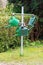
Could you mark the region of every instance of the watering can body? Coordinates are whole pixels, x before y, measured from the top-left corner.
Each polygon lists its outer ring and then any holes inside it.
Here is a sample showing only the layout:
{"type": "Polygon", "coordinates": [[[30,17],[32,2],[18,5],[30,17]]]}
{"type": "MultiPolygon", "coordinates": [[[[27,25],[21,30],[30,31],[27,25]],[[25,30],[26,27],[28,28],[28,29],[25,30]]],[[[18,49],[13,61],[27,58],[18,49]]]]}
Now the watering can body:
{"type": "Polygon", "coordinates": [[[21,26],[16,30],[17,36],[28,36],[28,28],[27,27],[23,27],[23,29],[21,26]]]}
{"type": "Polygon", "coordinates": [[[12,26],[18,26],[19,24],[19,20],[17,19],[13,16],[9,21],[9,24],[12,26]]]}
{"type": "Polygon", "coordinates": [[[13,16],[9,19],[8,24],[9,25],[5,27],[11,28],[9,27],[17,27],[19,24],[19,20],[13,16]]]}

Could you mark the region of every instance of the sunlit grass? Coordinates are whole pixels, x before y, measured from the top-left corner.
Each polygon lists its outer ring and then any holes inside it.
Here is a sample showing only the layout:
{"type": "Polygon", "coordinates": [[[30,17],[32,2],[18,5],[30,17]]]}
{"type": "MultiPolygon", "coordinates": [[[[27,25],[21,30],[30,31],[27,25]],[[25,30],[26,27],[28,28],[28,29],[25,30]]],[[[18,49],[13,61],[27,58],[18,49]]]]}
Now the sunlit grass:
{"type": "Polygon", "coordinates": [[[6,61],[4,62],[15,61],[19,61],[17,62],[26,61],[26,62],[33,61],[39,61],[43,62],[43,47],[36,48],[34,47],[24,47],[24,55],[22,56],[20,56],[20,48],[14,49],[15,50],[10,50],[6,52],[0,53],[0,61],[6,61]]]}

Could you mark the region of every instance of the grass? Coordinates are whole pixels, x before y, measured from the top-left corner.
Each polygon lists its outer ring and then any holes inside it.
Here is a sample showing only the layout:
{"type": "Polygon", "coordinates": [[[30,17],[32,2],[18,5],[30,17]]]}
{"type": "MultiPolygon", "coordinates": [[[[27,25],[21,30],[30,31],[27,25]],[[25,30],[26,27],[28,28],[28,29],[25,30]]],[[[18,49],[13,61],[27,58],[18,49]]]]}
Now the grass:
{"type": "Polygon", "coordinates": [[[26,61],[28,63],[29,62],[36,61],[43,62],[43,47],[24,47],[24,55],[22,56],[20,56],[20,48],[17,48],[13,50],[10,50],[6,52],[0,53],[0,61],[11,62],[11,61],[15,61],[19,62],[26,61]]]}

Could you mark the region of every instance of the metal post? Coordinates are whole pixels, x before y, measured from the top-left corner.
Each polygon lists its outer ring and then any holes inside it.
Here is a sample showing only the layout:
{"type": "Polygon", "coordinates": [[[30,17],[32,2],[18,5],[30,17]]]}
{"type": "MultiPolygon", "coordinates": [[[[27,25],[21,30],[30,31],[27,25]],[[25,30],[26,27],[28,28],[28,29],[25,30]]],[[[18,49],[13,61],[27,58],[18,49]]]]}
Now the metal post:
{"type": "MultiPolygon", "coordinates": [[[[21,36],[21,47],[20,54],[22,57],[23,53],[23,36],[21,36]]],[[[22,5],[22,25],[23,27],[24,17],[24,7],[22,5]]]]}

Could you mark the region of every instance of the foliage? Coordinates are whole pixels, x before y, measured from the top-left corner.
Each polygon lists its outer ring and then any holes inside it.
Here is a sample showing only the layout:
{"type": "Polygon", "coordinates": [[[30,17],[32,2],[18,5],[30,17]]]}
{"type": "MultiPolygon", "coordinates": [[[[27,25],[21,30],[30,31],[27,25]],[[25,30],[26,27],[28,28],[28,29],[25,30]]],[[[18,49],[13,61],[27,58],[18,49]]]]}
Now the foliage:
{"type": "Polygon", "coordinates": [[[41,41],[37,40],[38,41],[31,42],[30,45],[33,46],[39,47],[43,46],[43,43],[41,41]]]}
{"type": "MultiPolygon", "coordinates": [[[[23,0],[25,1],[21,0],[8,0],[10,4],[13,3],[14,5],[13,12],[15,12],[20,13],[21,11],[22,4],[24,7],[24,12],[27,13],[33,13],[31,14],[35,13],[33,14],[38,15],[39,19],[41,19],[41,16],[43,19],[43,0],[23,0]]],[[[41,20],[41,21],[42,21],[43,20],[41,20]]],[[[40,20],[39,20],[39,21],[40,21],[40,20]]]]}
{"type": "MultiPolygon", "coordinates": [[[[16,30],[15,30],[16,28],[15,27],[7,29],[4,28],[5,27],[5,25],[9,24],[7,22],[11,15],[12,12],[17,12],[17,13],[20,13],[21,12],[21,6],[24,5],[24,11],[25,13],[34,13],[38,15],[40,14],[40,12],[38,11],[38,8],[39,6],[37,6],[39,4],[39,2],[37,2],[36,0],[32,0],[32,1],[31,0],[29,1],[28,0],[25,0],[25,1],[22,0],[22,1],[21,0],[8,0],[9,2],[5,9],[3,9],[2,8],[0,9],[0,52],[4,52],[4,51],[7,51],[8,49],[12,48],[12,49],[15,48],[16,46],[20,46],[20,37],[16,37],[14,36],[16,30]],[[37,8],[35,9],[35,8],[37,8]],[[37,12],[36,11],[37,11],[37,12]],[[38,13],[37,13],[38,12],[38,13]],[[6,14],[5,14],[6,13],[6,14]],[[39,13],[39,14],[38,14],[39,13]]],[[[39,46],[39,45],[42,46],[40,41],[32,42],[29,39],[28,40],[26,40],[27,38],[26,39],[24,38],[24,46],[28,47],[27,46],[39,46]]],[[[25,15],[25,17],[24,18],[25,20],[24,20],[26,24],[28,23],[30,16],[27,16],[25,15]]],[[[16,16],[21,21],[21,16],[20,15],[16,15],[16,16]]],[[[41,14],[43,14],[43,12],[42,12],[43,10],[41,12],[41,14]]],[[[42,3],[42,0],[41,0],[41,3],[42,3]]]]}
{"type": "Polygon", "coordinates": [[[10,6],[9,2],[5,9],[5,12],[9,13],[8,12],[11,14],[12,11],[13,13],[13,6],[14,8],[13,2],[10,6]]]}
{"type": "Polygon", "coordinates": [[[11,4],[8,3],[8,4],[5,9],[1,8],[0,9],[0,13],[1,17],[3,15],[11,15],[11,14],[13,11],[14,6],[13,3],[11,4]]]}
{"type": "MultiPolygon", "coordinates": [[[[7,22],[8,20],[11,16],[7,16],[9,15],[5,16],[7,15],[3,16],[1,14],[0,19],[0,52],[2,52],[6,51],[11,48],[13,49],[14,48],[17,46],[20,46],[20,37],[15,37],[16,28],[14,27],[8,29],[4,27],[9,23],[7,22]]],[[[14,16],[17,18],[20,20],[21,20],[21,16],[14,16]]],[[[27,19],[26,17],[25,19],[25,23],[26,21],[26,20],[30,17],[28,16],[27,16],[28,17],[27,19]]]]}
{"type": "Polygon", "coordinates": [[[11,3],[14,3],[14,6],[16,10],[16,6],[19,13],[20,8],[19,7],[21,7],[22,5],[24,5],[25,11],[26,13],[29,13],[29,12],[32,13],[32,12],[38,14],[35,12],[34,11],[37,10],[37,13],[41,3],[43,3],[43,0],[38,1],[38,0],[24,0],[24,1],[23,0],[8,0],[11,5],[11,3]],[[19,6],[19,7],[18,6],[19,6]]]}
{"type": "MultiPolygon", "coordinates": [[[[2,52],[6,51],[11,48],[14,49],[16,47],[20,46],[20,37],[15,37],[16,28],[14,27],[8,29],[4,27],[9,23],[7,22],[8,20],[11,16],[7,16],[9,15],[5,16],[7,15],[3,16],[1,14],[0,19],[0,52],[2,52]]],[[[39,45],[40,47],[41,43],[40,41],[40,44],[38,40],[38,42],[32,42],[27,38],[29,37],[24,37],[24,46],[28,47],[29,46],[38,46],[39,45]],[[35,44],[34,45],[34,43],[35,43],[35,44]]],[[[29,20],[30,16],[25,16],[24,18],[24,22],[27,24],[29,20]]],[[[21,16],[19,15],[15,15],[15,17],[19,19],[21,22],[21,16]]]]}

